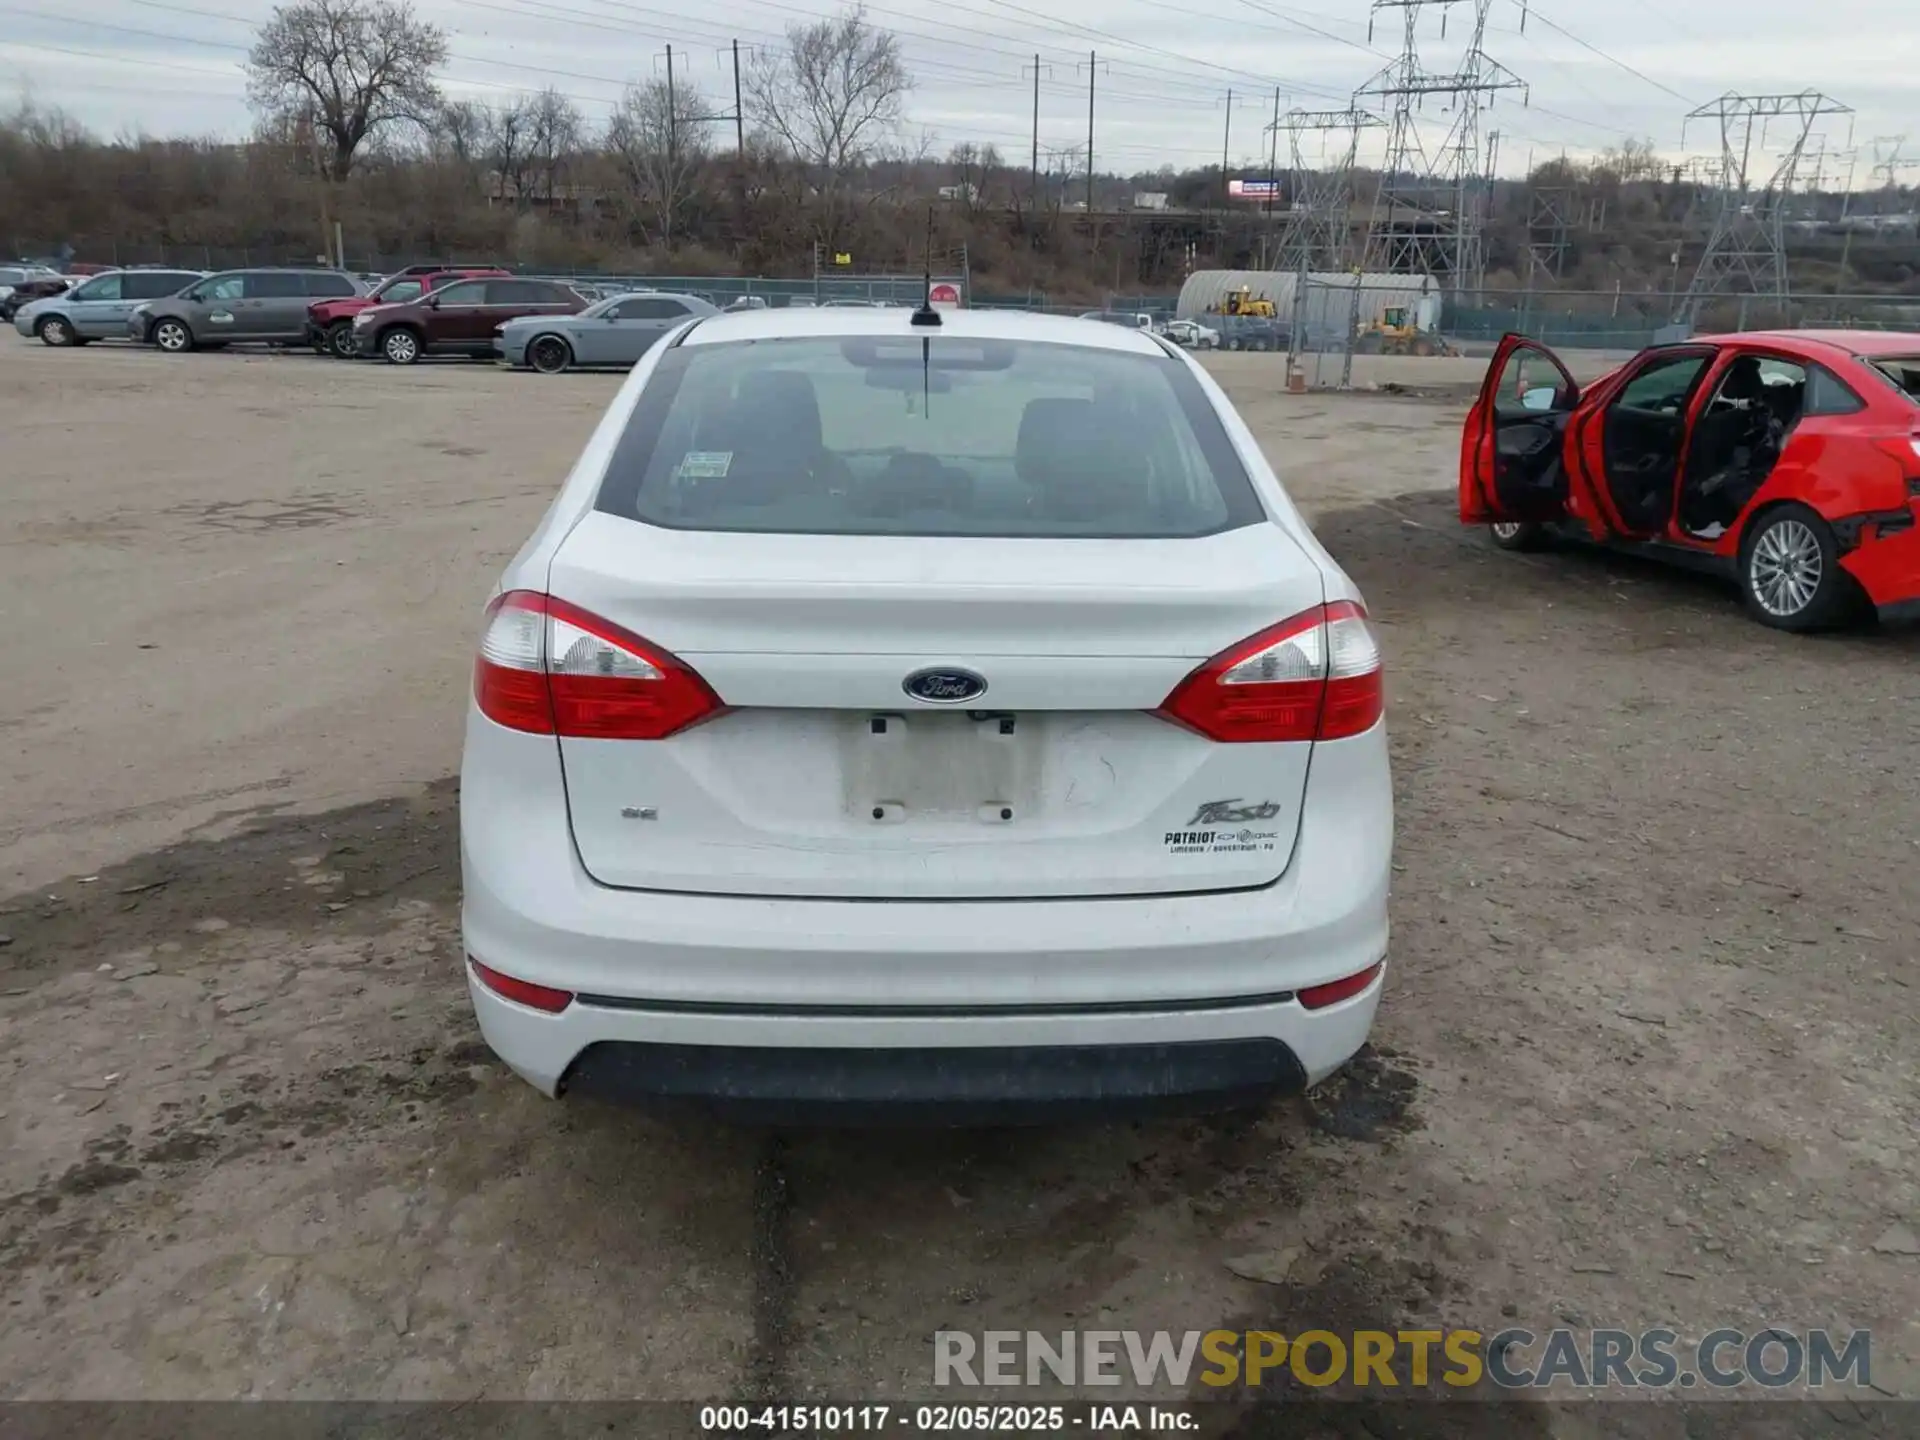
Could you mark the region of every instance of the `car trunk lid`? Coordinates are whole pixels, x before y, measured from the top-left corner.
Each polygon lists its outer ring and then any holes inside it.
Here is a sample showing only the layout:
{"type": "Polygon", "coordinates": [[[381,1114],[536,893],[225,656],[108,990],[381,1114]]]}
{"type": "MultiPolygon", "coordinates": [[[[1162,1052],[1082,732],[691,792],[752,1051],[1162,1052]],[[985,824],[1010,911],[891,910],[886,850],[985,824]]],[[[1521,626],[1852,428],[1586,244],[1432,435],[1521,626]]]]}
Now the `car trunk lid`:
{"type": "Polygon", "coordinates": [[[1321,573],[1295,542],[1268,523],[1182,540],[1029,539],[714,533],[667,530],[594,511],[563,542],[550,569],[550,592],[680,658],[716,692],[726,712],[662,740],[560,739],[575,844],[587,872],[606,886],[724,894],[896,899],[966,899],[1171,893],[1263,885],[1280,876],[1290,859],[1306,779],[1310,742],[1218,744],[1153,712],[1194,668],[1229,645],[1323,601],[1321,573]]]}

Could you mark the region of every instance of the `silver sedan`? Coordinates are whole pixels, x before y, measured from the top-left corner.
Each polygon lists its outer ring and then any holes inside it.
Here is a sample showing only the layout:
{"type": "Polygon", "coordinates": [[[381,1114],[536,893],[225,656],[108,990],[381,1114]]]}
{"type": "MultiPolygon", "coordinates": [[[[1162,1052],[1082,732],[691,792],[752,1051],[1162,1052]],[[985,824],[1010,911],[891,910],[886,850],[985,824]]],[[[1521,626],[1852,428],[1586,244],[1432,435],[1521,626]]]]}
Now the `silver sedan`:
{"type": "Polygon", "coordinates": [[[495,347],[511,366],[552,374],[575,368],[633,366],[658,339],[688,319],[720,313],[716,307],[698,296],[663,292],[615,295],[575,315],[521,317],[498,326],[495,347]]]}

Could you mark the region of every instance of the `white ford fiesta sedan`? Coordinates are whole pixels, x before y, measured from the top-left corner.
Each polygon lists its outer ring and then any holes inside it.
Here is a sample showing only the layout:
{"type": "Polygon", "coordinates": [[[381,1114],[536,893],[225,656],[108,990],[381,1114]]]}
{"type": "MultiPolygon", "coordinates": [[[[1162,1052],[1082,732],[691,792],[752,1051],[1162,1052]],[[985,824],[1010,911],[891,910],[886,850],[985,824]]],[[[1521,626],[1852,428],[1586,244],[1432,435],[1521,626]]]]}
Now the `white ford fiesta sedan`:
{"type": "Polygon", "coordinates": [[[1379,646],[1357,589],[1312,536],[1222,390],[1180,350],[1145,331],[1026,314],[818,308],[745,312],[695,321],[663,339],[631,374],[486,610],[462,765],[463,930],[470,992],[484,1038],[541,1091],[702,1103],[748,1118],[1019,1120],[1075,1109],[1243,1104],[1329,1076],[1367,1039],[1383,981],[1393,818],[1379,646]]]}

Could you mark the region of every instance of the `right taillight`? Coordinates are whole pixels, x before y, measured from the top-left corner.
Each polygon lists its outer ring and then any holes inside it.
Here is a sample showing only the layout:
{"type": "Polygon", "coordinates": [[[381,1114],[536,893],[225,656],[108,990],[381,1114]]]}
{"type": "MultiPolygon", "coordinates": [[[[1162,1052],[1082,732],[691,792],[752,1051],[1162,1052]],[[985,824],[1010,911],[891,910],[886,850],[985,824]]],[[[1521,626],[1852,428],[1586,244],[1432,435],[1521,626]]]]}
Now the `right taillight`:
{"type": "Polygon", "coordinates": [[[475,669],[474,694],[480,712],[500,725],[525,732],[578,738],[658,740],[719,713],[725,706],[703,679],[682,661],[645,640],[564,600],[531,591],[510,591],[490,604],[475,669]]]}
{"type": "Polygon", "coordinates": [[[1352,601],[1338,601],[1316,607],[1240,642],[1203,664],[1178,685],[1157,712],[1214,740],[1231,743],[1330,740],[1360,734],[1378,722],[1384,708],[1380,648],[1363,607],[1352,601]]]}

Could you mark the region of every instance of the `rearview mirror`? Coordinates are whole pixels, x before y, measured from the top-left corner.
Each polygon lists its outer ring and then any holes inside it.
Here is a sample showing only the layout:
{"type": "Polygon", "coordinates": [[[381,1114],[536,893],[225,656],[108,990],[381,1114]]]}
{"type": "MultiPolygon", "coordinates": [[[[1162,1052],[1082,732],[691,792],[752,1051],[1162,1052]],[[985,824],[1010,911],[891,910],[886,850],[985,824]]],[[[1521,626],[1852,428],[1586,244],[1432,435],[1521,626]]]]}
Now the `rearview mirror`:
{"type": "Polygon", "coordinates": [[[425,302],[427,308],[439,309],[441,305],[441,300],[439,296],[429,296],[425,302]]]}

